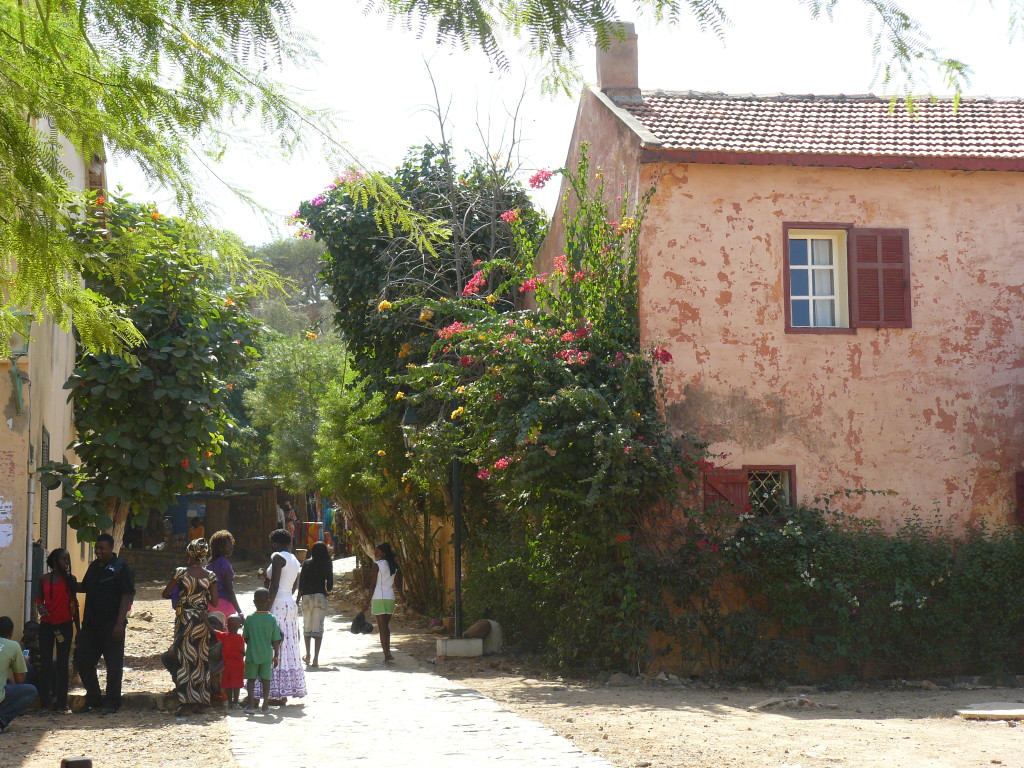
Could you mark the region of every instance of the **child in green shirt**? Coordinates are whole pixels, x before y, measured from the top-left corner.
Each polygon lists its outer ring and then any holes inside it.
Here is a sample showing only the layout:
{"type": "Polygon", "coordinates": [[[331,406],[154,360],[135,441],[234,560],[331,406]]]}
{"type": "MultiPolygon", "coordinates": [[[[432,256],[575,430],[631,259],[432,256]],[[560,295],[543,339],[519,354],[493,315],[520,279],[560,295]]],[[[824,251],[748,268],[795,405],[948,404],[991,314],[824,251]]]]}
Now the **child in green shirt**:
{"type": "Polygon", "coordinates": [[[262,681],[263,701],[261,712],[265,714],[270,712],[268,702],[273,668],[279,664],[278,651],[283,637],[275,617],[269,612],[270,602],[270,591],[261,587],[254,592],[254,602],[257,612],[245,618],[243,634],[246,644],[244,673],[249,700],[249,705],[244,710],[246,714],[255,714],[257,701],[254,695],[256,678],[262,681]]]}

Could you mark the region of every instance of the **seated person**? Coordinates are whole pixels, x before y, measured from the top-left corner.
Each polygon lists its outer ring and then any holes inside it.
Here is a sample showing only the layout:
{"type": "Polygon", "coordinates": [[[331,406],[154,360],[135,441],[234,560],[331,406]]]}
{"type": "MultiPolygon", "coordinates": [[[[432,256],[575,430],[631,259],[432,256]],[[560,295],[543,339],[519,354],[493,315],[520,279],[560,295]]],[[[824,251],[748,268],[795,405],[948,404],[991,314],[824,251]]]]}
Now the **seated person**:
{"type": "Polygon", "coordinates": [[[36,687],[25,683],[27,668],[21,645],[11,639],[14,628],[13,619],[3,615],[0,619],[0,680],[7,682],[0,690],[0,733],[5,732],[15,718],[22,713],[38,695],[36,687]]]}

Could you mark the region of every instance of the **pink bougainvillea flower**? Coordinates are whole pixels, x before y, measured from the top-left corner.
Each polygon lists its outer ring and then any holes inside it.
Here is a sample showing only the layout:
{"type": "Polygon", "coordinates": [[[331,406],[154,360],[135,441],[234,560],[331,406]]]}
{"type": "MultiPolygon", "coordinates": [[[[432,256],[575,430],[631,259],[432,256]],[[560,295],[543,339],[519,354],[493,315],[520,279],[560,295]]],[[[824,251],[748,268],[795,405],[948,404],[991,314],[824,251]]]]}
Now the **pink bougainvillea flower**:
{"type": "Polygon", "coordinates": [[[503,470],[507,468],[511,463],[510,457],[503,457],[494,463],[494,467],[499,470],[503,470]]]}
{"type": "Polygon", "coordinates": [[[546,169],[540,169],[530,177],[529,182],[531,188],[540,189],[544,187],[547,182],[552,178],[553,174],[552,172],[546,169]]]}
{"type": "Polygon", "coordinates": [[[477,293],[480,289],[486,285],[486,277],[485,279],[482,269],[481,271],[477,271],[467,283],[462,292],[462,296],[468,296],[477,293]]]}
{"type": "Polygon", "coordinates": [[[554,271],[566,275],[568,268],[568,259],[563,255],[554,257],[554,271]]]}
{"type": "Polygon", "coordinates": [[[477,472],[477,477],[482,480],[487,480],[491,474],[491,470],[484,468],[477,472]]]}
{"type": "Polygon", "coordinates": [[[657,361],[661,363],[666,364],[672,361],[673,357],[667,350],[660,346],[656,346],[652,351],[652,357],[657,361]]]}
{"type": "Polygon", "coordinates": [[[585,338],[590,334],[591,330],[588,326],[581,326],[575,330],[574,334],[576,338],[585,338]]]}
{"type": "Polygon", "coordinates": [[[587,277],[589,273],[586,273],[582,271],[578,271],[574,273],[573,278],[573,283],[579,283],[584,281],[587,277]]]}
{"type": "Polygon", "coordinates": [[[317,207],[322,206],[326,202],[326,198],[322,195],[317,195],[310,201],[310,205],[317,207]]]}
{"type": "Polygon", "coordinates": [[[569,342],[574,341],[575,337],[573,333],[569,331],[563,333],[561,337],[560,336],[561,341],[565,342],[569,342]]]}
{"type": "Polygon", "coordinates": [[[438,331],[438,336],[443,339],[449,339],[458,334],[471,330],[474,327],[470,324],[466,324],[456,321],[444,328],[443,328],[438,331]]]}
{"type": "Polygon", "coordinates": [[[509,224],[519,220],[520,214],[518,209],[512,209],[505,212],[500,215],[501,220],[509,224]]]}

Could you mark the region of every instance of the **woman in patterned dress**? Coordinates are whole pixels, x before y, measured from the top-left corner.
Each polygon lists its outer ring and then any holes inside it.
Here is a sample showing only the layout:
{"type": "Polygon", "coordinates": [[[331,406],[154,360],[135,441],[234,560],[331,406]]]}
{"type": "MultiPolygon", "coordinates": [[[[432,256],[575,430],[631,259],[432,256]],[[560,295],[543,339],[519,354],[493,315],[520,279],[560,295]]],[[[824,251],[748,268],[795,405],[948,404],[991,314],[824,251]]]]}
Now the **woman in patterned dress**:
{"type": "Polygon", "coordinates": [[[209,546],[205,539],[195,539],[187,547],[188,567],[178,567],[163,592],[163,598],[169,598],[176,584],[179,596],[176,612],[173,650],[179,665],[176,675],[176,686],[180,703],[177,714],[182,715],[201,711],[210,705],[209,674],[209,662],[210,630],[207,622],[210,605],[218,602],[216,575],[204,567],[209,554],[209,546]]]}
{"type": "MultiPolygon", "coordinates": [[[[304,668],[301,656],[298,607],[293,595],[297,585],[300,568],[299,561],[291,551],[292,537],[287,530],[279,529],[271,532],[270,541],[273,552],[269,576],[265,580],[265,584],[270,591],[271,603],[271,612],[276,618],[283,637],[279,652],[279,663],[273,670],[269,696],[270,704],[284,706],[289,697],[301,698],[306,695],[304,668]]],[[[256,681],[255,698],[263,697],[261,682],[256,681]]]]}

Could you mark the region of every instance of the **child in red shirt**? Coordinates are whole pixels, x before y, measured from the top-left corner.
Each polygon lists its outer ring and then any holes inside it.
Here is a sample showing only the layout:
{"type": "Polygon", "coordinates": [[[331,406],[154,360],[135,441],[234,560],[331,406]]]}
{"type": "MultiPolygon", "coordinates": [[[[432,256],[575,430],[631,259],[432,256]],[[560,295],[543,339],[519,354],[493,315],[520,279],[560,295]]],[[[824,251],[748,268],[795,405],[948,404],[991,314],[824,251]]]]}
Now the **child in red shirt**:
{"type": "Polygon", "coordinates": [[[231,615],[228,620],[228,632],[216,632],[217,639],[222,645],[222,655],[224,667],[221,680],[221,691],[228,694],[228,707],[238,706],[240,690],[244,684],[244,648],[245,642],[239,631],[243,624],[242,618],[237,615],[231,615]]]}

